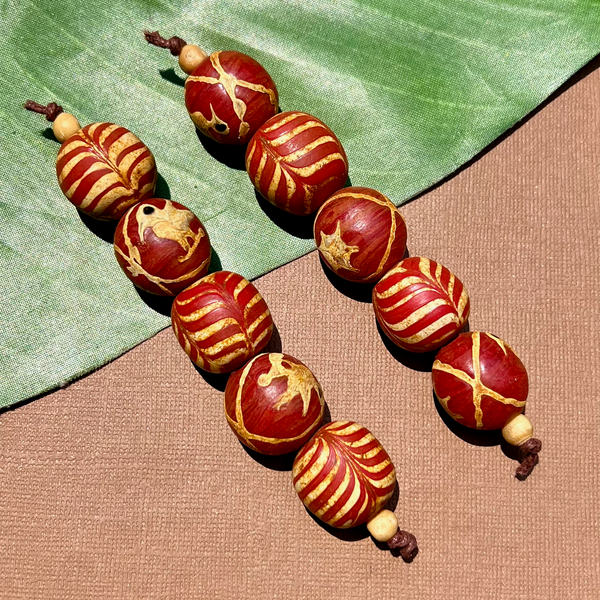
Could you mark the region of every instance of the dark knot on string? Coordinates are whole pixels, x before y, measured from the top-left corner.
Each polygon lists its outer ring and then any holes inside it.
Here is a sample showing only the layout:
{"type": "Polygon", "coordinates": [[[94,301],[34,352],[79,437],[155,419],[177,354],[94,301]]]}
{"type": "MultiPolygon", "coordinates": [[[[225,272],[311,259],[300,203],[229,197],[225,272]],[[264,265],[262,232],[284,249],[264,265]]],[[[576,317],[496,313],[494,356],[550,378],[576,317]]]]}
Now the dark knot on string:
{"type": "Polygon", "coordinates": [[[188,44],[180,37],[174,36],[168,39],[163,38],[158,31],[151,32],[146,30],[144,32],[144,36],[147,42],[158,47],[164,48],[169,50],[173,56],[179,56],[184,46],[188,44]]]}
{"type": "Polygon", "coordinates": [[[406,562],[412,562],[418,553],[418,549],[416,537],[411,533],[399,529],[396,533],[387,543],[391,550],[397,550],[404,560],[406,562]]]}
{"type": "Polygon", "coordinates": [[[57,116],[63,112],[63,108],[54,102],[50,103],[46,106],[43,105],[31,100],[27,100],[24,105],[24,109],[37,113],[46,115],[46,119],[52,123],[57,117],[57,116]]]}
{"type": "Polygon", "coordinates": [[[519,460],[521,464],[516,470],[516,477],[523,482],[531,473],[539,461],[538,453],[542,450],[542,444],[541,440],[535,438],[531,438],[519,447],[520,453],[521,455],[519,460]]]}

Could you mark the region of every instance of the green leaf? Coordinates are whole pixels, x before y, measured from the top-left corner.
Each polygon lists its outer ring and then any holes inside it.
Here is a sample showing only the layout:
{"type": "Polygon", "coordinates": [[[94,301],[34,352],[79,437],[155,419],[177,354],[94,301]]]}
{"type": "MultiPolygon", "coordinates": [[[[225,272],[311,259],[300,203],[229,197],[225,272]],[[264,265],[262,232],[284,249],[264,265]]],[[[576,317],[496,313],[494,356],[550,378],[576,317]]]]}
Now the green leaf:
{"type": "Polygon", "coordinates": [[[0,298],[0,408],[48,390],[96,368],[168,325],[168,319],[147,305],[117,267],[111,244],[97,236],[63,197],[56,181],[54,163],[58,148],[41,117],[21,110],[24,99],[59,103],[82,122],[113,121],[134,131],[154,151],[162,181],[158,192],[190,207],[205,223],[223,268],[254,278],[314,248],[311,240],[292,236],[270,218],[294,232],[294,220],[280,220],[275,210],[261,209],[245,171],[230,168],[211,155],[199,141],[183,105],[182,75],[170,53],[146,45],[140,32],[147,27],[197,43],[208,51],[235,49],[251,55],[264,65],[278,85],[283,110],[300,109],[321,118],[339,135],[348,154],[352,184],[377,188],[399,204],[452,172],[534,108],[573,73],[600,51],[600,2],[576,0],[424,0],[416,3],[393,0],[301,0],[244,2],[159,0],[92,2],[88,0],[4,0],[0,5],[0,83],[3,91],[0,106],[0,298]]]}

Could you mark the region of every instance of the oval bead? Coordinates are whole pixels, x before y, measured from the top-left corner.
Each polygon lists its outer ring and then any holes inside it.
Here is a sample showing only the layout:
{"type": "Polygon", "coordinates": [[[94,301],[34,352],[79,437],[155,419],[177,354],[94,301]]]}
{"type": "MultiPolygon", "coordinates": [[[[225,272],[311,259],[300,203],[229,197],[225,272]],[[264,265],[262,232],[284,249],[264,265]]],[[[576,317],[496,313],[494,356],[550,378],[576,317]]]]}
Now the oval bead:
{"type": "Polygon", "coordinates": [[[63,143],[57,156],[56,169],[59,184],[65,196],[81,211],[95,218],[102,219],[119,219],[127,209],[136,203],[150,198],[154,195],[157,173],[154,157],[150,151],[138,137],[124,127],[109,123],[93,123],[82,128],[63,143]]]}
{"type": "Polygon", "coordinates": [[[307,215],[316,211],[330,195],[345,185],[348,175],[348,161],[342,145],[331,129],[317,118],[303,112],[283,112],[273,117],[260,128],[249,144],[246,153],[246,168],[252,182],[259,193],[272,204],[290,213],[298,215],[307,215]]]}
{"type": "Polygon", "coordinates": [[[528,378],[525,367],[509,345],[491,334],[479,332],[461,333],[457,338],[438,352],[432,369],[433,387],[437,398],[448,414],[458,422],[470,428],[490,430],[503,428],[510,420],[524,410],[528,393],[528,378]]]}
{"type": "Polygon", "coordinates": [[[208,235],[203,225],[194,213],[181,204],[164,199],[151,199],[139,203],[130,208],[120,220],[115,231],[114,248],[117,261],[128,278],[138,287],[150,293],[163,296],[174,296],[208,273],[211,257],[211,248],[208,235]]]}
{"type": "Polygon", "coordinates": [[[225,271],[220,271],[206,276],[179,294],[175,299],[171,312],[173,329],[180,344],[190,358],[199,368],[214,373],[226,373],[236,370],[262,350],[270,339],[273,329],[272,317],[265,301],[255,287],[240,275],[225,271]]]}
{"type": "Polygon", "coordinates": [[[406,250],[407,231],[404,219],[394,204],[385,196],[374,189],[359,187],[349,187],[338,191],[323,204],[318,213],[314,225],[314,237],[318,250],[326,265],[342,278],[352,281],[368,283],[377,280],[394,264],[401,260],[406,250]]]}
{"type": "Polygon", "coordinates": [[[199,64],[187,79],[185,85],[185,104],[193,122],[202,133],[220,143],[244,145],[253,136],[260,126],[278,111],[278,93],[273,81],[267,72],[257,61],[242,53],[234,51],[220,51],[212,54],[199,64]]]}
{"type": "Polygon", "coordinates": [[[299,452],[293,464],[293,479],[295,490],[308,510],[329,525],[338,528],[349,528],[365,523],[382,510],[394,491],[396,480],[395,469],[387,453],[373,435],[365,427],[350,421],[336,421],[323,426],[299,452]]]}
{"type": "Polygon", "coordinates": [[[260,354],[230,376],[225,391],[225,409],[227,420],[234,433],[243,444],[254,450],[267,455],[281,455],[298,449],[315,433],[322,421],[324,412],[324,401],[321,387],[311,371],[300,361],[288,355],[279,353],[260,354]]]}
{"type": "Polygon", "coordinates": [[[428,352],[439,348],[457,336],[466,324],[470,310],[470,300],[466,289],[458,278],[444,266],[432,260],[421,257],[411,257],[403,260],[386,273],[373,289],[373,306],[378,323],[393,343],[402,348],[414,352],[428,352]]]}

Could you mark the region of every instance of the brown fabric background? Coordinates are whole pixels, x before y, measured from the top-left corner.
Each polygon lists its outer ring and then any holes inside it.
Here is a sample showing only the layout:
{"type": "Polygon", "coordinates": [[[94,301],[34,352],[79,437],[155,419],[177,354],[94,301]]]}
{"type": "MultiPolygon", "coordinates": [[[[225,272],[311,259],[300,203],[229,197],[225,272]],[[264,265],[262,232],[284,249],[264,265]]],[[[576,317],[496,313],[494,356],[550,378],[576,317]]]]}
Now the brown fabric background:
{"type": "Polygon", "coordinates": [[[333,419],[355,419],[374,431],[393,459],[398,470],[399,499],[396,511],[402,526],[416,534],[422,551],[411,566],[381,550],[359,530],[358,539],[340,539],[311,519],[293,492],[290,471],[266,467],[246,453],[227,426],[222,410],[222,395],[195,370],[168,329],[96,373],[60,391],[0,415],[0,597],[8,599],[191,599],[281,598],[285,599],[484,598],[513,600],[598,599],[600,592],[599,362],[600,266],[600,74],[594,72],[551,103],[512,135],[455,178],[405,207],[411,255],[425,255],[445,264],[465,282],[472,299],[471,329],[489,330],[512,344],[529,370],[531,394],[527,412],[544,444],[540,465],[524,484],[512,477],[516,463],[502,452],[497,435],[478,439],[479,446],[461,439],[442,419],[433,401],[429,373],[403,364],[389,352],[378,334],[370,304],[348,298],[329,282],[315,252],[257,281],[274,315],[284,350],[309,364],[321,382],[333,419]]]}

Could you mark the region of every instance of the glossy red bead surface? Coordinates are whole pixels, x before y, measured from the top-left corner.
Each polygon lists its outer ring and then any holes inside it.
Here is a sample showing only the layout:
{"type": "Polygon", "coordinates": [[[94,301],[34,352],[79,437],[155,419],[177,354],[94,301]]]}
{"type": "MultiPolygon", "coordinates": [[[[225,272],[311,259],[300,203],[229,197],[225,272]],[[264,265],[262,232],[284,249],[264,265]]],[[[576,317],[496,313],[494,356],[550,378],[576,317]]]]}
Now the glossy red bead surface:
{"type": "Polygon", "coordinates": [[[208,273],[211,257],[211,248],[208,234],[200,221],[191,211],[181,204],[168,200],[155,198],[141,202],[131,207],[120,220],[115,231],[114,248],[117,261],[129,279],[138,287],[150,293],[165,296],[174,296],[208,273]]]}
{"type": "Polygon", "coordinates": [[[512,418],[523,411],[528,393],[528,377],[524,366],[510,346],[498,338],[488,333],[471,332],[461,334],[453,341],[438,352],[432,372],[434,390],[438,400],[451,417],[460,423],[468,427],[487,430],[503,428],[512,418]]]}
{"type": "Polygon", "coordinates": [[[223,51],[210,54],[190,75],[185,82],[185,103],[190,116],[198,129],[207,136],[220,143],[242,145],[248,142],[262,124],[278,111],[278,93],[274,83],[268,73],[257,61],[242,53],[234,51],[223,51]]]}
{"type": "Polygon", "coordinates": [[[345,279],[358,282],[371,282],[380,279],[390,267],[403,258],[406,249],[407,231],[403,217],[391,201],[378,191],[369,188],[357,187],[349,187],[338,191],[329,198],[319,210],[314,225],[314,236],[316,245],[323,260],[336,274],[345,279]]]}
{"type": "Polygon", "coordinates": [[[307,215],[316,211],[330,195],[345,185],[348,175],[348,161],[342,145],[331,129],[318,119],[308,114],[299,112],[284,112],[273,117],[260,128],[249,144],[246,153],[246,167],[250,178],[258,192],[272,204],[290,213],[298,215],[307,215]]]}
{"type": "Polygon", "coordinates": [[[414,352],[428,352],[439,348],[457,336],[466,323],[469,315],[470,305],[468,293],[459,279],[445,267],[429,259],[420,257],[411,257],[401,261],[386,273],[373,289],[373,305],[377,320],[386,335],[399,347],[414,352]]]}
{"type": "Polygon", "coordinates": [[[324,412],[324,401],[321,387],[311,371],[300,361],[288,355],[279,353],[260,354],[230,376],[225,391],[225,410],[228,422],[233,431],[243,444],[254,450],[267,455],[280,455],[299,449],[317,430],[322,421],[324,412]]]}
{"type": "Polygon", "coordinates": [[[305,506],[316,516],[332,527],[349,528],[365,523],[383,509],[393,493],[396,482],[395,469],[387,453],[373,435],[365,427],[350,421],[336,421],[323,426],[299,452],[293,464],[293,481],[295,489],[305,506]]]}
{"type": "Polygon", "coordinates": [[[173,303],[171,314],[173,330],[180,344],[193,362],[202,369],[214,373],[228,373],[237,369],[260,352],[267,345],[273,330],[273,321],[266,303],[254,285],[238,274],[226,271],[220,271],[206,276],[179,294],[173,303]]]}
{"type": "Polygon", "coordinates": [[[155,188],[157,173],[154,157],[148,148],[131,132],[123,127],[109,123],[93,123],[82,128],[63,143],[57,156],[56,169],[59,184],[66,197],[81,211],[95,218],[102,219],[118,219],[135,203],[152,198],[155,188]]]}

